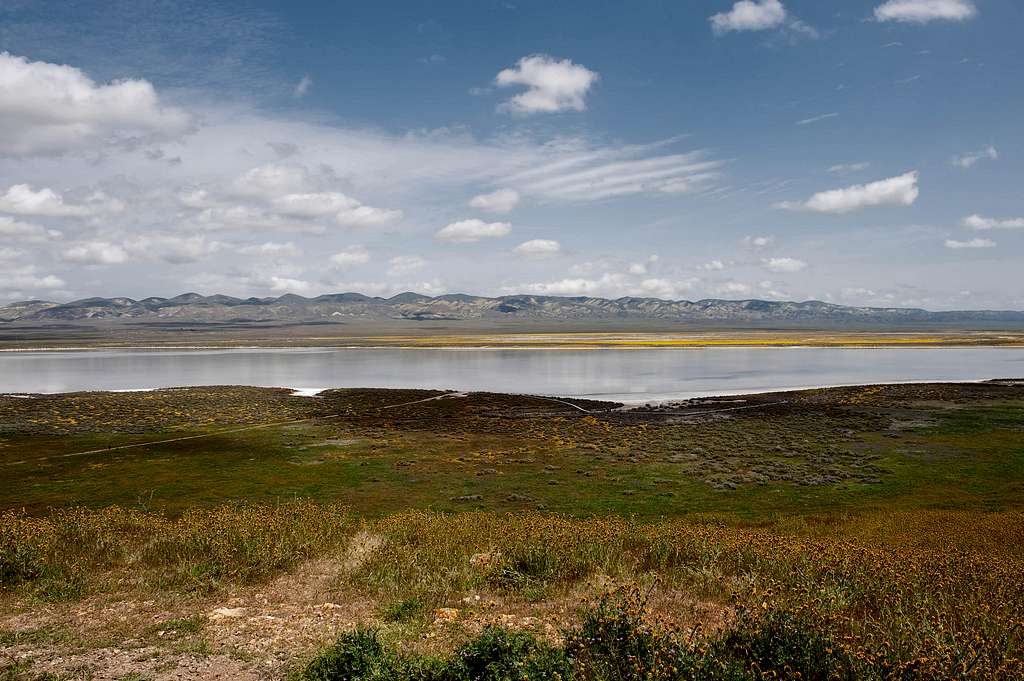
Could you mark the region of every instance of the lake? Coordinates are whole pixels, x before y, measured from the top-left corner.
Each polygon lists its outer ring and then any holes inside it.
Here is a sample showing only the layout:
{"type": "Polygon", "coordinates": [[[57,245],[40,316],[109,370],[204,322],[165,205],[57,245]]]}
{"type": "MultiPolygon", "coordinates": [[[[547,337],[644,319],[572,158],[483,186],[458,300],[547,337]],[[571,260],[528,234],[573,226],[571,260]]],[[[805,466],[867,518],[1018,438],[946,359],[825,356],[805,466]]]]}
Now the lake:
{"type": "Polygon", "coordinates": [[[959,381],[1024,377],[1024,348],[740,348],[724,348],[567,350],[551,349],[253,348],[240,349],[108,350],[0,352],[0,393],[46,393],[103,390],[137,390],[166,387],[228,384],[294,388],[308,393],[330,387],[429,388],[584,397],[631,403],[800,388],[890,382],[959,381]]]}

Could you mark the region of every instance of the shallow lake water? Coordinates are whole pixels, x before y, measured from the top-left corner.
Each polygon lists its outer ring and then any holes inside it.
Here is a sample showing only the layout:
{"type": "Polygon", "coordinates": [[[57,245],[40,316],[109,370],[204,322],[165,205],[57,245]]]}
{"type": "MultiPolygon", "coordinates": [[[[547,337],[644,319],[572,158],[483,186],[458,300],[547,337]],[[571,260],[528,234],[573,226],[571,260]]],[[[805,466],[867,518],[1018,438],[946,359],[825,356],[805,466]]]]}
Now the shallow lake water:
{"type": "Polygon", "coordinates": [[[254,349],[107,350],[0,352],[0,393],[47,393],[98,390],[139,390],[165,387],[227,384],[293,388],[307,392],[336,387],[429,388],[585,397],[631,403],[799,388],[889,382],[961,381],[1024,377],[1024,348],[803,348],[686,348],[573,350],[551,349],[258,348],[254,349]]]}

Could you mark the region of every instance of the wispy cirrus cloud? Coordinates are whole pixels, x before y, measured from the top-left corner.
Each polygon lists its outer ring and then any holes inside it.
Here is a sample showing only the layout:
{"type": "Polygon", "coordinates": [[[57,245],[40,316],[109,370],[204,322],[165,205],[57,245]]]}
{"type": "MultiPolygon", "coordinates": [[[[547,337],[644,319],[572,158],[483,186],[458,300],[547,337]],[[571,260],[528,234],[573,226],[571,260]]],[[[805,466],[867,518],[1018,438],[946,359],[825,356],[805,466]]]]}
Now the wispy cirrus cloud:
{"type": "Polygon", "coordinates": [[[550,200],[579,201],[592,201],[637,194],[685,194],[706,190],[720,178],[724,162],[710,158],[710,153],[704,150],[673,154],[655,155],[650,153],[656,145],[633,145],[616,148],[560,153],[551,160],[524,171],[504,177],[503,182],[513,186],[523,195],[531,195],[550,200]]]}
{"type": "Polygon", "coordinates": [[[1000,219],[984,217],[977,214],[972,214],[962,219],[961,224],[965,227],[973,230],[980,231],[1002,229],[1024,229],[1024,218],[1014,218],[1000,219]]]}
{"type": "Polygon", "coordinates": [[[995,241],[985,238],[976,238],[968,240],[961,240],[947,239],[944,243],[945,247],[953,250],[970,249],[982,249],[993,248],[997,245],[995,241]]]}
{"type": "Polygon", "coordinates": [[[824,114],[815,116],[799,120],[795,122],[795,125],[802,126],[808,125],[830,119],[840,116],[838,112],[831,112],[824,114]]]}
{"type": "Polygon", "coordinates": [[[998,151],[993,145],[989,145],[982,149],[954,156],[951,160],[952,165],[965,169],[969,169],[973,167],[981,160],[999,160],[999,155],[998,151]]]}

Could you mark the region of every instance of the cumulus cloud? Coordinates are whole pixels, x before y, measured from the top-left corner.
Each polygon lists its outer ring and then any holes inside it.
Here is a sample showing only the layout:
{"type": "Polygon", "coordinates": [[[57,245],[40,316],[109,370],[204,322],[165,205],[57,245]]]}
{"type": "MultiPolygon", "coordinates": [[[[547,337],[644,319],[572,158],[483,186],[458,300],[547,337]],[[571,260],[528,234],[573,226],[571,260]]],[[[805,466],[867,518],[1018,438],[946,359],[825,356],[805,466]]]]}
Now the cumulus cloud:
{"type": "Polygon", "coordinates": [[[18,184],[10,187],[0,197],[0,212],[22,215],[57,217],[80,217],[92,214],[93,210],[86,206],[66,204],[62,196],[53,190],[45,187],[35,191],[29,184],[18,184]]]}
{"type": "Polygon", "coordinates": [[[309,232],[314,233],[322,233],[326,230],[320,225],[303,221],[290,221],[259,207],[243,205],[232,205],[230,206],[217,206],[201,210],[189,226],[197,229],[213,231],[224,230],[256,230],[309,232]]]}
{"type": "Polygon", "coordinates": [[[345,269],[365,264],[369,262],[371,257],[368,251],[362,246],[356,245],[350,247],[331,256],[330,261],[333,266],[339,269],[345,269]]]}
{"type": "Polygon", "coordinates": [[[518,192],[512,189],[500,189],[490,193],[478,195],[472,198],[468,203],[469,206],[488,212],[505,214],[509,212],[515,208],[520,202],[520,196],[518,192]]]}
{"type": "Polygon", "coordinates": [[[699,278],[673,279],[665,278],[646,278],[639,283],[638,292],[644,295],[665,299],[678,299],[693,291],[701,281],[699,278]]]}
{"type": "Polygon", "coordinates": [[[726,296],[749,295],[752,290],[751,286],[741,282],[730,281],[712,285],[710,289],[715,295],[726,296]]]}
{"type": "Polygon", "coordinates": [[[16,220],[7,216],[0,216],[0,236],[6,240],[28,242],[40,242],[58,239],[62,236],[61,232],[31,223],[16,220]]]}
{"type": "Polygon", "coordinates": [[[428,262],[420,256],[414,255],[402,255],[391,258],[388,262],[389,266],[387,272],[389,276],[399,276],[413,272],[423,268],[428,262]]]}
{"type": "Polygon", "coordinates": [[[777,0],[738,0],[729,12],[717,13],[709,18],[713,32],[718,35],[733,31],[757,31],[775,28],[780,26],[786,21],[787,13],[781,1],[777,0]]]}
{"type": "Polygon", "coordinates": [[[511,232],[511,223],[503,222],[487,223],[478,219],[468,219],[449,224],[437,232],[435,236],[438,240],[456,243],[466,243],[475,242],[485,238],[494,238],[506,236],[511,232]]]}
{"type": "Polygon", "coordinates": [[[612,273],[605,273],[598,279],[580,278],[566,278],[553,281],[524,284],[514,288],[506,288],[508,293],[526,293],[538,295],[561,296],[574,296],[587,295],[591,296],[604,295],[612,295],[627,283],[623,275],[612,273]]]}
{"type": "Polygon", "coordinates": [[[263,242],[265,243],[251,245],[240,248],[239,252],[245,255],[271,257],[287,257],[289,258],[301,256],[301,251],[294,243],[290,242],[281,243],[275,242],[263,242]]]}
{"type": "Polygon", "coordinates": [[[698,268],[707,271],[719,271],[725,269],[725,265],[722,261],[718,259],[714,259],[700,266],[698,268]]]}
{"type": "Polygon", "coordinates": [[[970,0],[889,0],[874,9],[874,18],[879,21],[894,21],[923,24],[935,20],[962,21],[974,18],[978,12],[975,6],[970,0]]]}
{"type": "Polygon", "coordinates": [[[157,259],[173,265],[185,264],[198,261],[220,250],[225,246],[222,242],[211,240],[202,235],[183,236],[171,234],[148,234],[135,237],[126,242],[125,246],[132,254],[149,259],[157,259]]]}
{"type": "Polygon", "coordinates": [[[72,263],[90,265],[102,265],[123,264],[129,260],[129,256],[126,250],[120,245],[103,241],[92,241],[77,244],[65,249],[61,254],[61,260],[72,263]]]}
{"type": "Polygon", "coordinates": [[[909,206],[915,202],[919,194],[917,183],[919,175],[917,171],[912,171],[902,175],[866,184],[852,186],[845,188],[826,191],[815,194],[804,202],[781,202],[775,207],[796,210],[804,210],[821,213],[842,214],[868,207],[891,205],[896,206],[909,206]]]}
{"type": "Polygon", "coordinates": [[[964,241],[949,239],[945,241],[945,247],[951,249],[977,249],[992,248],[998,245],[993,240],[985,238],[975,238],[973,239],[964,241]]]}
{"type": "Polygon", "coordinates": [[[775,257],[773,258],[767,258],[762,260],[762,265],[767,269],[773,272],[782,273],[793,273],[801,271],[807,267],[807,263],[801,260],[789,257],[775,257]]]}
{"type": "Polygon", "coordinates": [[[951,163],[955,166],[965,169],[971,168],[982,160],[998,160],[999,156],[997,149],[994,146],[990,145],[983,149],[955,156],[951,159],[951,163]]]}
{"type": "Polygon", "coordinates": [[[54,275],[41,275],[33,264],[0,269],[0,291],[17,292],[60,289],[65,286],[65,282],[60,278],[54,275]]]}
{"type": "Polygon", "coordinates": [[[286,194],[273,200],[272,205],[276,212],[286,217],[305,218],[315,218],[331,216],[338,225],[348,227],[369,227],[385,225],[402,218],[402,211],[398,210],[383,209],[365,205],[353,198],[338,192],[317,192],[319,193],[286,194]]]}
{"type": "Polygon", "coordinates": [[[70,152],[113,145],[177,138],[185,134],[192,125],[191,117],[180,109],[162,104],[153,86],[145,80],[129,79],[98,85],[78,68],[39,61],[31,62],[3,51],[0,55],[0,154],[23,156],[34,155],[58,155],[70,152]]]}
{"type": "Polygon", "coordinates": [[[988,218],[977,214],[973,214],[963,218],[961,223],[965,227],[971,229],[980,231],[996,229],[1024,229],[1024,218],[1016,218],[1002,219],[988,218]]]}
{"type": "Polygon", "coordinates": [[[558,60],[548,55],[539,54],[520,58],[515,67],[502,70],[495,79],[495,84],[500,87],[517,86],[526,86],[527,90],[499,105],[499,111],[517,114],[550,113],[565,111],[582,111],[586,109],[585,96],[598,79],[599,74],[567,59],[558,60]]]}
{"type": "Polygon", "coordinates": [[[303,192],[311,187],[311,176],[304,166],[297,164],[269,163],[250,169],[237,178],[234,184],[236,190],[244,194],[260,197],[271,197],[289,193],[303,192]]]}
{"type": "Polygon", "coordinates": [[[775,241],[775,236],[767,235],[755,236],[749,235],[741,238],[741,245],[758,249],[768,247],[775,241]]]}
{"type": "Polygon", "coordinates": [[[533,258],[544,258],[556,255],[560,252],[561,246],[558,241],[546,239],[533,239],[520,244],[512,250],[517,253],[526,257],[533,258]]]}

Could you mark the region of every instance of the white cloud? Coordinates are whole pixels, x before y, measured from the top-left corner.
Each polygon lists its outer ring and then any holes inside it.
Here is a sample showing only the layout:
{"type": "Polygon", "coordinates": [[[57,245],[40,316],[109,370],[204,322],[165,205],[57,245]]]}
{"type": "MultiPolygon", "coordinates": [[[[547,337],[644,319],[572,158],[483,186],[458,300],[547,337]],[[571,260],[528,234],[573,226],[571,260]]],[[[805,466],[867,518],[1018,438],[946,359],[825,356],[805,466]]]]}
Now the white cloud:
{"type": "Polygon", "coordinates": [[[184,236],[169,234],[146,234],[132,238],[125,243],[125,247],[134,255],[150,259],[157,259],[167,263],[175,265],[196,262],[220,250],[225,246],[222,242],[212,241],[202,235],[184,236]]]}
{"type": "Polygon", "coordinates": [[[720,259],[715,259],[703,264],[698,268],[707,271],[719,271],[725,269],[725,265],[720,259]]]}
{"type": "Polygon", "coordinates": [[[757,31],[780,27],[784,22],[787,15],[783,4],[778,0],[740,0],[735,3],[730,11],[716,14],[709,18],[714,34],[720,35],[732,31],[757,31]]]}
{"type": "Polygon", "coordinates": [[[922,24],[935,20],[963,21],[975,17],[977,13],[975,5],[969,0],[889,0],[874,9],[874,18],[879,21],[896,21],[922,24]]]}
{"type": "Polygon", "coordinates": [[[92,214],[92,209],[84,206],[66,204],[62,196],[53,190],[45,187],[37,191],[27,184],[17,184],[8,188],[0,198],[0,212],[22,215],[57,217],[80,217],[92,214]]]}
{"type": "Polygon", "coordinates": [[[402,210],[383,209],[365,205],[360,205],[352,209],[339,211],[334,219],[342,227],[374,227],[388,225],[402,218],[403,214],[402,210]]]}
{"type": "Polygon", "coordinates": [[[319,193],[287,194],[273,200],[272,205],[276,212],[287,217],[300,218],[315,218],[331,216],[338,225],[346,227],[369,227],[385,225],[402,218],[402,211],[377,208],[365,205],[353,198],[338,192],[317,192],[319,193]]]}
{"type": "Polygon", "coordinates": [[[793,273],[801,271],[807,267],[807,263],[801,260],[789,257],[776,257],[774,258],[767,258],[762,260],[762,265],[767,269],[774,272],[783,273],[793,273]]]}
{"type": "Polygon", "coordinates": [[[368,263],[371,258],[370,254],[364,247],[356,245],[350,247],[331,256],[330,261],[333,266],[340,269],[346,269],[368,263]]]}
{"type": "Polygon", "coordinates": [[[59,289],[65,286],[65,281],[54,275],[41,275],[37,273],[37,268],[33,265],[25,265],[17,267],[0,269],[0,291],[30,291],[59,289]]]}
{"type": "Polygon", "coordinates": [[[506,236],[511,232],[511,223],[503,222],[487,223],[478,219],[469,219],[452,223],[439,230],[435,236],[438,240],[456,243],[466,243],[475,242],[485,238],[494,238],[506,236]]]}
{"type": "Polygon", "coordinates": [[[500,87],[523,85],[527,87],[526,91],[513,97],[499,106],[499,110],[517,114],[550,113],[570,110],[581,111],[586,109],[585,96],[600,75],[568,59],[558,60],[548,55],[538,54],[521,58],[515,67],[502,70],[495,79],[495,84],[500,87]]]}
{"type": "Polygon", "coordinates": [[[781,202],[775,207],[796,210],[805,210],[823,213],[841,214],[868,207],[888,205],[901,206],[909,206],[915,202],[919,194],[917,183],[919,175],[917,171],[912,171],[899,176],[861,185],[855,185],[845,188],[826,191],[815,194],[803,202],[781,202]]]}
{"type": "Polygon", "coordinates": [[[248,170],[236,180],[234,186],[240,193],[261,197],[270,198],[288,193],[302,192],[310,188],[311,179],[305,167],[295,164],[268,163],[248,170]]]}
{"type": "Polygon", "coordinates": [[[313,81],[311,77],[307,74],[302,76],[302,77],[295,86],[293,90],[293,96],[296,98],[301,98],[307,95],[311,88],[313,81]]]}
{"type": "Polygon", "coordinates": [[[46,228],[36,224],[19,221],[6,216],[0,216],[0,236],[7,240],[29,242],[39,242],[58,239],[62,236],[59,231],[46,228]]]}
{"type": "Polygon", "coordinates": [[[752,289],[750,285],[740,282],[730,281],[711,286],[711,291],[716,295],[725,296],[748,295],[751,293],[752,289]]]}
{"type": "Polygon", "coordinates": [[[747,247],[757,248],[758,249],[768,247],[775,241],[775,237],[770,235],[754,236],[749,235],[741,238],[741,244],[747,247]]]}
{"type": "Polygon", "coordinates": [[[986,159],[991,160],[998,160],[999,156],[997,149],[994,146],[990,145],[983,149],[955,156],[950,160],[953,165],[964,169],[968,169],[974,166],[978,161],[986,159]]]}
{"type": "Polygon", "coordinates": [[[317,218],[352,210],[360,206],[360,202],[339,192],[320,192],[318,193],[303,193],[287,194],[273,199],[271,204],[276,213],[289,217],[306,218],[317,218]]]}
{"type": "Polygon", "coordinates": [[[267,280],[267,286],[273,292],[281,294],[290,293],[298,295],[311,295],[323,290],[322,286],[311,282],[294,278],[272,275],[267,280]]]}
{"type": "Polygon", "coordinates": [[[180,191],[177,195],[177,199],[183,206],[200,209],[211,208],[217,206],[219,202],[208,190],[196,188],[191,188],[180,191]]]}
{"type": "Polygon", "coordinates": [[[264,243],[251,245],[240,248],[239,252],[245,255],[275,257],[297,257],[301,255],[301,250],[292,242],[281,243],[275,242],[264,242],[264,243]]]}
{"type": "Polygon", "coordinates": [[[520,196],[518,192],[512,189],[500,189],[490,193],[478,195],[472,198],[468,203],[469,206],[489,212],[502,214],[507,213],[514,209],[520,203],[520,196]]]}
{"type": "Polygon", "coordinates": [[[11,260],[18,259],[24,256],[24,251],[16,249],[4,247],[0,247],[0,260],[11,260]]]}
{"type": "Polygon", "coordinates": [[[834,112],[824,114],[796,121],[795,125],[799,126],[803,126],[829,119],[834,118],[839,116],[840,113],[834,112]]]}
{"type": "Polygon", "coordinates": [[[985,238],[976,238],[970,240],[964,241],[949,239],[945,241],[946,248],[953,249],[975,249],[992,248],[998,245],[993,240],[985,238]]]}
{"type": "Polygon", "coordinates": [[[128,261],[129,256],[126,250],[120,245],[102,241],[93,241],[76,244],[64,250],[61,254],[61,259],[65,261],[78,264],[97,265],[123,264],[128,261]]]}
{"type": "Polygon", "coordinates": [[[423,268],[428,263],[425,259],[416,255],[404,255],[391,258],[388,262],[389,266],[387,272],[389,276],[399,276],[413,272],[423,268]]]}
{"type": "Polygon", "coordinates": [[[558,241],[546,239],[533,239],[520,244],[513,249],[517,253],[524,256],[532,258],[541,258],[550,257],[558,254],[562,248],[558,241]]]}
{"type": "Polygon", "coordinates": [[[97,84],[78,68],[39,61],[35,62],[4,52],[0,54],[0,154],[17,155],[50,155],[106,146],[176,138],[186,133],[192,124],[190,116],[182,110],[162,105],[153,86],[148,81],[127,79],[104,85],[97,84]]]}
{"type": "Polygon", "coordinates": [[[705,151],[655,156],[644,155],[657,145],[647,145],[597,151],[588,150],[567,153],[548,163],[538,164],[527,170],[506,177],[505,181],[516,186],[520,193],[553,200],[578,202],[603,200],[630,195],[648,193],[665,193],[674,194],[700,191],[709,187],[720,175],[721,161],[707,160],[705,151]],[[642,158],[630,158],[639,154],[642,158]]]}
{"type": "Polygon", "coordinates": [[[980,231],[996,229],[1024,229],[1024,218],[997,219],[984,217],[977,214],[973,214],[962,219],[962,225],[967,228],[980,231]]]}
{"type": "Polygon", "coordinates": [[[195,216],[194,227],[203,230],[260,230],[283,231],[306,231],[312,233],[322,233],[326,230],[320,225],[303,221],[289,221],[276,214],[272,214],[261,208],[247,205],[234,205],[232,206],[218,206],[204,209],[195,216]]]}
{"type": "Polygon", "coordinates": [[[827,171],[831,173],[844,174],[844,173],[859,172],[865,170],[870,166],[870,162],[856,162],[858,163],[842,164],[837,164],[829,167],[827,171]]]}
{"type": "Polygon", "coordinates": [[[614,295],[625,283],[623,275],[606,273],[600,279],[575,278],[567,278],[555,281],[524,284],[514,288],[507,288],[508,293],[526,293],[538,295],[557,296],[582,296],[614,295]]]}
{"type": "Polygon", "coordinates": [[[666,299],[678,299],[695,289],[700,282],[699,278],[690,278],[679,280],[664,278],[648,278],[641,281],[638,288],[642,295],[666,299]]]}

